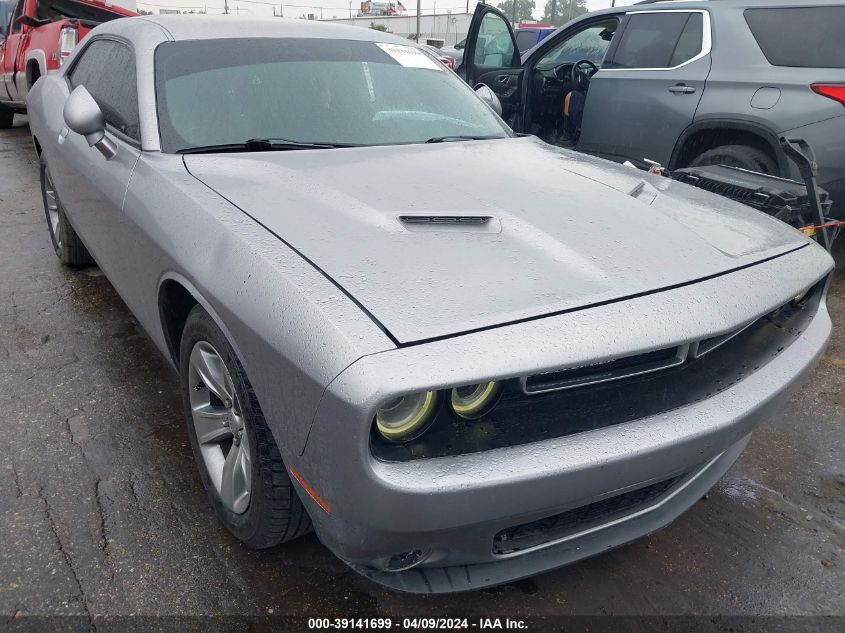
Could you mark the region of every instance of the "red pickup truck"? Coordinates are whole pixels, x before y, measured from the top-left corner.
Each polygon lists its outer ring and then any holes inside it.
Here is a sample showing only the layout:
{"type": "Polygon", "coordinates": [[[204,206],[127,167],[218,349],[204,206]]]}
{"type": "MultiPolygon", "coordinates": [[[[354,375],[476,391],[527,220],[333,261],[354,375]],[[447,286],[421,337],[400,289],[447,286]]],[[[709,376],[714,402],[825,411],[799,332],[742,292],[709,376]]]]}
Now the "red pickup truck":
{"type": "Polygon", "coordinates": [[[25,112],[26,94],[40,76],[57,71],[74,46],[97,24],[118,18],[139,15],[135,12],[101,0],[18,0],[3,30],[5,37],[0,46],[0,129],[11,127],[15,112],[25,112]]]}

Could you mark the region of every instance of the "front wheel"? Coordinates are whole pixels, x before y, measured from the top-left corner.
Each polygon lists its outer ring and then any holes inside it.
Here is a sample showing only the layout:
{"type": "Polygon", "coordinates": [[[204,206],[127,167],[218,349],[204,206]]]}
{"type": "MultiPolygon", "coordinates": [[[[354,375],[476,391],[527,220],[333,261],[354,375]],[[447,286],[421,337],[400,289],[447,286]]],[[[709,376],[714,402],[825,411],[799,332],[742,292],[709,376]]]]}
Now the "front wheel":
{"type": "Polygon", "coordinates": [[[204,487],[218,517],[232,534],[251,548],[267,548],[295,538],[308,532],[311,526],[309,517],[291,482],[278,448],[264,418],[255,394],[241,364],[224,334],[203,308],[197,305],[188,316],[180,345],[180,375],[189,436],[204,487]]]}

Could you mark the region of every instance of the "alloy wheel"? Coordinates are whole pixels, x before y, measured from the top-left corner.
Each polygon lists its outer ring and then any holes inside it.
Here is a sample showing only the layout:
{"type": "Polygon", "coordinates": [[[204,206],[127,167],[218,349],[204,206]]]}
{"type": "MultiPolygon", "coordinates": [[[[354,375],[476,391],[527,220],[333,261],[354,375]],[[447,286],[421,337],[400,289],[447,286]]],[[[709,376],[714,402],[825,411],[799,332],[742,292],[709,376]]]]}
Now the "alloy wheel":
{"type": "Polygon", "coordinates": [[[62,249],[62,236],[59,203],[54,184],[48,167],[44,167],[44,179],[43,183],[45,204],[50,227],[57,249],[62,249]]]}
{"type": "Polygon", "coordinates": [[[224,506],[233,513],[242,514],[249,508],[251,487],[251,465],[252,455],[245,427],[245,421],[230,374],[222,358],[215,348],[206,341],[199,341],[193,347],[189,361],[188,382],[192,421],[205,468],[224,506]]]}

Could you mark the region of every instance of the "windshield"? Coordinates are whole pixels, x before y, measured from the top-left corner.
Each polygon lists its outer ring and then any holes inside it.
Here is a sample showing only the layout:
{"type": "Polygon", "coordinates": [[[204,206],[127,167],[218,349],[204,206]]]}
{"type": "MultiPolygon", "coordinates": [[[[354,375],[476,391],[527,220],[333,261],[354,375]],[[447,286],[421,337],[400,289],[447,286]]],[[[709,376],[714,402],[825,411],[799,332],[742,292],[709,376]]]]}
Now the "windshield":
{"type": "Polygon", "coordinates": [[[418,143],[437,137],[509,137],[509,129],[457,76],[415,47],[366,41],[285,38],[201,40],[165,43],[156,48],[155,60],[157,104],[162,150],[170,153],[210,146],[243,143],[250,139],[279,139],[302,143],[337,145],[362,145],[418,143]]]}

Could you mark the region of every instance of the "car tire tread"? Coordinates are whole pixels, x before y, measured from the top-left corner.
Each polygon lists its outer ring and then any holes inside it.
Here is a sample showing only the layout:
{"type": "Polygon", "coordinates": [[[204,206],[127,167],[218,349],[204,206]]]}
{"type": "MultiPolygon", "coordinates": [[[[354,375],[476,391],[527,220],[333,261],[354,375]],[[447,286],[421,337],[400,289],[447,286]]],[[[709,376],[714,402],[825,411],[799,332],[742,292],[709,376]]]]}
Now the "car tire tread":
{"type": "Polygon", "coordinates": [[[690,167],[696,167],[714,165],[726,165],[732,167],[737,167],[766,174],[777,175],[779,171],[776,161],[763,150],[747,145],[734,144],[736,145],[723,145],[708,150],[700,154],[690,163],[690,167]]]}
{"type": "Polygon", "coordinates": [[[12,109],[0,103],[0,129],[8,129],[13,128],[15,111],[12,109]]]}
{"type": "Polygon", "coordinates": [[[79,267],[91,265],[94,261],[83,242],[70,223],[56,192],[56,197],[58,204],[59,225],[62,238],[61,246],[57,244],[56,239],[51,227],[44,185],[45,179],[46,161],[42,154],[40,162],[40,175],[42,187],[42,195],[51,242],[55,253],[62,263],[69,267],[79,267]]]}

